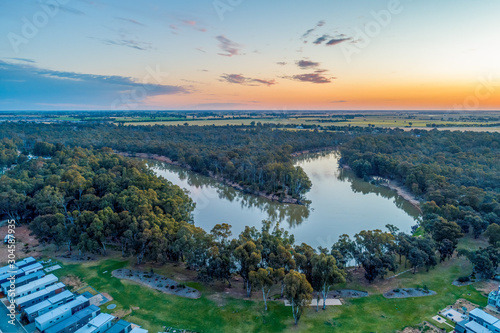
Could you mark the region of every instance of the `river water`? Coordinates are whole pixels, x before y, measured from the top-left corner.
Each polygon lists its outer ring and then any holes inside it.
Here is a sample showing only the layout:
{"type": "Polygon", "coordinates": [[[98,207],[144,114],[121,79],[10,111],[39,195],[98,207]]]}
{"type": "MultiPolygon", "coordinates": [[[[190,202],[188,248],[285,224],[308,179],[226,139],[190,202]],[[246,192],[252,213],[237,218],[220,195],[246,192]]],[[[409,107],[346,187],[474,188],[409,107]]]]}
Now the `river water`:
{"type": "Polygon", "coordinates": [[[272,220],[293,234],[298,244],[304,242],[314,247],[322,246],[330,248],[342,233],[352,236],[362,230],[385,229],[385,224],[392,224],[398,227],[401,231],[410,232],[411,226],[416,224],[419,213],[418,209],[394,191],[387,188],[373,185],[358,178],[350,170],[338,169],[338,153],[333,152],[324,154],[302,155],[295,162],[305,170],[312,182],[312,188],[306,195],[307,200],[311,201],[310,207],[275,202],[262,197],[247,194],[220,183],[211,178],[168,164],[154,161],[150,164],[156,174],[189,191],[197,207],[193,213],[195,224],[209,232],[217,223],[227,223],[232,225],[233,236],[237,236],[246,225],[260,228],[262,219],[272,220]]]}

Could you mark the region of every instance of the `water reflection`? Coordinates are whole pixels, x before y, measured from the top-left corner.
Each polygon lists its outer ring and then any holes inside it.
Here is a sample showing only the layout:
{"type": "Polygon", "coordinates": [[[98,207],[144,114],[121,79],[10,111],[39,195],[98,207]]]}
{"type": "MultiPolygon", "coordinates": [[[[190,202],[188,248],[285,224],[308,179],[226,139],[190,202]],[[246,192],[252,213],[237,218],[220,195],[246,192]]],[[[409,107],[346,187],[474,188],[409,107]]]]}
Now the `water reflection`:
{"type": "Polygon", "coordinates": [[[197,207],[193,213],[195,224],[209,231],[216,223],[230,223],[233,227],[233,235],[237,235],[247,226],[254,226],[260,229],[261,221],[265,219],[277,222],[294,234],[298,243],[305,242],[311,245],[329,247],[341,234],[346,233],[352,236],[362,230],[382,228],[387,224],[394,224],[403,231],[409,232],[419,215],[419,210],[391,189],[373,185],[356,177],[352,171],[338,168],[338,153],[329,153],[298,156],[295,163],[303,168],[312,181],[312,187],[305,197],[312,202],[309,207],[289,204],[284,204],[246,193],[224,185],[212,178],[206,177],[182,168],[155,161],[147,161],[153,170],[173,183],[188,190],[197,207]]]}
{"type": "Polygon", "coordinates": [[[281,223],[285,222],[291,226],[300,224],[310,216],[310,209],[306,206],[301,205],[285,204],[270,200],[266,198],[248,194],[225,185],[214,179],[190,171],[183,168],[156,161],[148,161],[148,163],[158,174],[163,176],[175,184],[188,189],[190,195],[196,203],[196,210],[205,211],[214,199],[224,200],[230,203],[237,203],[242,210],[258,210],[264,215],[263,219],[281,223]],[[183,186],[183,183],[189,186],[183,186]]]}

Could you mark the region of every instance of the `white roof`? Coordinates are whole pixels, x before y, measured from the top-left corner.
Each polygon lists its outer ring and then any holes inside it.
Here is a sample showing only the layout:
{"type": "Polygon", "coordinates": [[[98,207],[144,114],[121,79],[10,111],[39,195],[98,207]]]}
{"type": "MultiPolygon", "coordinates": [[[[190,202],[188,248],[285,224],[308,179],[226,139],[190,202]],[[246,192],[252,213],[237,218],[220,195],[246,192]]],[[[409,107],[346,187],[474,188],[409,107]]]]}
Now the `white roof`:
{"type": "Polygon", "coordinates": [[[78,296],[76,299],[70,302],[60,306],[51,311],[44,314],[35,319],[35,320],[38,324],[42,324],[50,320],[59,315],[63,314],[67,311],[71,310],[74,307],[87,301],[87,300],[88,299],[83,296],[78,296]]]}
{"type": "Polygon", "coordinates": [[[500,320],[499,319],[483,311],[478,308],[476,308],[470,312],[470,315],[480,318],[489,324],[493,324],[500,320]]]}
{"type": "Polygon", "coordinates": [[[15,294],[20,295],[27,291],[29,291],[35,289],[39,287],[48,285],[49,284],[54,283],[58,281],[58,279],[55,275],[51,274],[37,280],[31,282],[18,288],[17,289],[15,294]]]}
{"type": "Polygon", "coordinates": [[[137,327],[133,329],[128,333],[148,333],[148,330],[137,327]]]}
{"type": "Polygon", "coordinates": [[[86,325],[77,330],[75,333],[91,333],[97,330],[105,325],[114,319],[114,316],[111,315],[106,313],[102,313],[93,319],[86,325]]]}
{"type": "Polygon", "coordinates": [[[482,326],[478,323],[474,321],[471,321],[464,325],[466,326],[467,332],[476,333],[492,333],[492,331],[482,326]]]}
{"type": "Polygon", "coordinates": [[[60,288],[64,288],[65,286],[63,283],[59,282],[55,284],[50,286],[49,286],[45,289],[36,292],[29,295],[24,296],[17,299],[16,303],[21,305],[22,304],[36,298],[44,295],[52,291],[60,288]]]}

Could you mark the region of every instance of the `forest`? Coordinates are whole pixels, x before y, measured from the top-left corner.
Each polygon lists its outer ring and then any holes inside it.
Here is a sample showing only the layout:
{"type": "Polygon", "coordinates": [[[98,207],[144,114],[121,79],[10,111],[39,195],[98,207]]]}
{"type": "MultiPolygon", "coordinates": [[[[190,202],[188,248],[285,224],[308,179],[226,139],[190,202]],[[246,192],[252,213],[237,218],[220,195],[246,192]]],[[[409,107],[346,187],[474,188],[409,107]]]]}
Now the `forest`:
{"type": "MultiPolygon", "coordinates": [[[[79,253],[106,253],[108,246],[118,247],[124,256],[135,255],[137,262],[150,261],[161,263],[169,261],[183,262],[204,281],[220,280],[230,285],[233,275],[240,275],[250,298],[252,289],[260,289],[265,303],[271,286],[280,285],[282,295],[295,305],[293,314],[297,323],[303,307],[313,295],[325,299],[329,289],[349,278],[347,266],[363,267],[367,281],[372,282],[396,271],[399,266],[428,270],[455,254],[459,239],[468,232],[477,237],[484,233],[489,239],[490,247],[476,251],[458,251],[473,263],[473,276],[491,277],[500,263],[500,220],[498,165],[500,150],[500,135],[485,133],[468,133],[429,131],[376,131],[366,134],[366,129],[331,133],[314,131],[291,132],[263,126],[230,126],[221,128],[184,126],[164,127],[129,127],[102,125],[93,127],[60,125],[3,124],[0,153],[4,173],[0,179],[0,213],[21,222],[28,222],[31,230],[42,243],[51,243],[79,253]],[[213,147],[225,147],[226,162],[268,164],[262,158],[273,155],[272,147],[279,153],[273,158],[293,167],[292,153],[314,147],[339,147],[342,157],[341,162],[350,166],[358,176],[370,180],[374,177],[389,178],[400,182],[422,200],[423,217],[418,231],[412,235],[401,232],[394,226],[387,224],[387,230],[362,230],[351,238],[344,234],[329,248],[313,248],[307,244],[295,244],[294,237],[271,221],[263,221],[261,230],[248,227],[240,234],[233,238],[230,224],[218,224],[208,232],[194,225],[190,215],[195,205],[182,189],[155,175],[142,161],[121,157],[105,146],[106,142],[116,150],[177,153],[185,147],[187,152],[181,157],[190,161],[196,156],[205,167],[218,158],[213,147]]],[[[202,173],[210,169],[197,170],[202,173]]]]}
{"type": "MultiPolygon", "coordinates": [[[[240,185],[250,192],[263,192],[276,195],[282,198],[290,197],[300,201],[311,186],[309,178],[301,168],[293,165],[292,153],[301,151],[335,146],[348,140],[356,130],[335,132],[325,131],[301,131],[297,132],[278,130],[270,126],[228,126],[224,127],[206,126],[143,126],[131,127],[106,124],[44,124],[22,123],[1,123],[0,128],[0,137],[20,139],[28,150],[38,141],[43,141],[87,148],[98,148],[109,147],[117,151],[131,153],[147,153],[165,156],[185,167],[202,174],[221,177],[240,185]]],[[[50,151],[40,151],[41,155],[50,154],[50,151]]],[[[359,129],[361,133],[367,130],[359,129]]]]}

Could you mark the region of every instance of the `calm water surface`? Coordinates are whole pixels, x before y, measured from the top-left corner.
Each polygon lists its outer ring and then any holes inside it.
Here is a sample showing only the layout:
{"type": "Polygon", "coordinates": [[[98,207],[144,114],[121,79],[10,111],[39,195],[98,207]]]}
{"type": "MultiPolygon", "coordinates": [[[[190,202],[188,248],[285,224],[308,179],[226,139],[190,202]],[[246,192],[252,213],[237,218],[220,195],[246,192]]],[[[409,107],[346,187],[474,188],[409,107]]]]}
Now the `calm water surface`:
{"type": "Polygon", "coordinates": [[[165,163],[155,162],[151,164],[153,170],[173,183],[188,190],[196,205],[193,215],[195,224],[209,231],[217,223],[227,223],[233,226],[233,236],[237,236],[246,225],[256,226],[259,230],[263,219],[275,221],[295,235],[296,243],[305,242],[314,247],[321,246],[330,248],[340,235],[345,233],[352,236],[362,230],[375,229],[384,229],[385,224],[392,224],[409,233],[419,215],[418,210],[394,191],[383,187],[375,186],[356,177],[351,171],[338,168],[338,156],[335,152],[321,155],[303,155],[297,159],[296,164],[302,167],[312,181],[312,187],[305,197],[312,202],[309,207],[274,202],[261,197],[245,194],[230,187],[223,185],[212,179],[165,163]]]}

